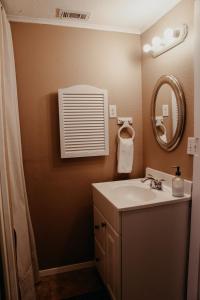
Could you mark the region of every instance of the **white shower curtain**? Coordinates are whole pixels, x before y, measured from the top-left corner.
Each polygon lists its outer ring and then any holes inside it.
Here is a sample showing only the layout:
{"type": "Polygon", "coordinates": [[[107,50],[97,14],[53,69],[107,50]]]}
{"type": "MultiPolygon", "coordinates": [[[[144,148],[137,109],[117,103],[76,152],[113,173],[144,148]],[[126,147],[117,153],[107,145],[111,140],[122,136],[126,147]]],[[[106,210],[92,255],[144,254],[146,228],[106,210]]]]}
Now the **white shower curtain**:
{"type": "Polygon", "coordinates": [[[194,156],[193,171],[193,183],[192,206],[192,213],[191,228],[190,245],[189,268],[188,283],[187,300],[200,300],[200,261],[200,117],[199,119],[200,111],[200,0],[194,0],[195,7],[194,20],[194,135],[197,139],[198,145],[198,154],[194,156]]]}
{"type": "Polygon", "coordinates": [[[15,245],[14,243],[17,271],[17,276],[20,294],[22,300],[35,300],[35,281],[37,277],[37,261],[35,245],[33,233],[30,218],[24,176],[22,157],[20,129],[19,118],[17,93],[15,67],[11,30],[5,11],[0,3],[0,148],[0,164],[1,170],[0,187],[1,197],[5,197],[1,204],[4,212],[4,216],[11,216],[11,222],[15,238],[15,245]],[[4,205],[6,200],[7,206],[4,205]]]}

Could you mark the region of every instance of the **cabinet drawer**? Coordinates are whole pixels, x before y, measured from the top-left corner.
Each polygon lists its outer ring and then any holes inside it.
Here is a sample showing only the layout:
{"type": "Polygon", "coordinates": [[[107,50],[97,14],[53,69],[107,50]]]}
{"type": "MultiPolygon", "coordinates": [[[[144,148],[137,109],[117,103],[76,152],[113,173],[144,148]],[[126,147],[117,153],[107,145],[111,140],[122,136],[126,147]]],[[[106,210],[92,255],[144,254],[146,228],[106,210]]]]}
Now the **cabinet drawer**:
{"type": "Polygon", "coordinates": [[[94,230],[95,238],[98,242],[104,251],[105,251],[106,235],[106,221],[102,214],[100,213],[96,207],[94,207],[94,230]]]}
{"type": "Polygon", "coordinates": [[[101,277],[105,284],[106,284],[106,277],[105,279],[106,273],[106,267],[105,263],[106,263],[105,253],[101,247],[98,243],[99,242],[95,240],[95,259],[96,267],[101,277]]]}

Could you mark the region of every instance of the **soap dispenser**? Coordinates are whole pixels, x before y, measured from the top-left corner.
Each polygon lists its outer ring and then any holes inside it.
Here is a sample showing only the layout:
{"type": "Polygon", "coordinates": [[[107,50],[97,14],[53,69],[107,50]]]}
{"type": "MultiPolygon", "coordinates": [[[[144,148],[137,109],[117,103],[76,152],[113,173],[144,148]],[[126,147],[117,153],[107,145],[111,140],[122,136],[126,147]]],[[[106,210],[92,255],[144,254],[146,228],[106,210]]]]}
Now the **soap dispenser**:
{"type": "Polygon", "coordinates": [[[184,180],[185,179],[181,178],[181,174],[180,167],[178,166],[172,168],[176,168],[176,175],[172,180],[172,195],[175,197],[183,197],[184,195],[184,180]]]}

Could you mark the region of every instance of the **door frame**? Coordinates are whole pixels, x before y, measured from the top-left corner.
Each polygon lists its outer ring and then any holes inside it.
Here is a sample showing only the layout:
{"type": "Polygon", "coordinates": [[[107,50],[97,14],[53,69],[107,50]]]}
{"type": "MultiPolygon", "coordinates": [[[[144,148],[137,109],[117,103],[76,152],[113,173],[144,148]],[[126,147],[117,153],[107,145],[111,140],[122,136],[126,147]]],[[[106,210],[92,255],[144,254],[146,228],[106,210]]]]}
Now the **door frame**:
{"type": "Polygon", "coordinates": [[[200,120],[199,116],[200,110],[200,59],[199,55],[200,49],[200,0],[194,0],[194,135],[196,139],[197,145],[197,152],[194,157],[193,164],[193,183],[192,204],[191,227],[190,243],[189,262],[188,282],[187,295],[187,300],[200,300],[200,273],[199,275],[200,267],[200,235],[199,231],[200,227],[200,120]]]}

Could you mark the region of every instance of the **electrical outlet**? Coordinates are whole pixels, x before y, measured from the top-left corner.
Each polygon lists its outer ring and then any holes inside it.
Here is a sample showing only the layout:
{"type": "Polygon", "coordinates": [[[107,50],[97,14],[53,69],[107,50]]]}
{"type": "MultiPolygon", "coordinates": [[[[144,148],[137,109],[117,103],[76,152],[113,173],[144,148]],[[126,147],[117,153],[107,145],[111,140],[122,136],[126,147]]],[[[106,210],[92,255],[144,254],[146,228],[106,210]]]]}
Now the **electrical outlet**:
{"type": "Polygon", "coordinates": [[[189,155],[197,155],[198,151],[198,142],[196,138],[194,137],[190,137],[188,138],[187,153],[189,155]]]}
{"type": "Polygon", "coordinates": [[[109,105],[109,114],[110,118],[116,118],[117,116],[117,110],[116,105],[109,105]]]}

